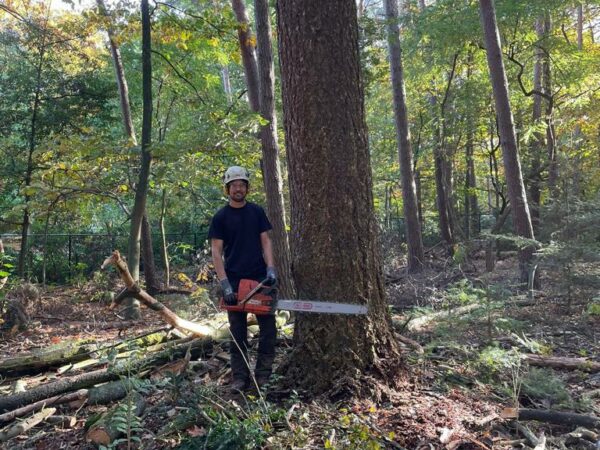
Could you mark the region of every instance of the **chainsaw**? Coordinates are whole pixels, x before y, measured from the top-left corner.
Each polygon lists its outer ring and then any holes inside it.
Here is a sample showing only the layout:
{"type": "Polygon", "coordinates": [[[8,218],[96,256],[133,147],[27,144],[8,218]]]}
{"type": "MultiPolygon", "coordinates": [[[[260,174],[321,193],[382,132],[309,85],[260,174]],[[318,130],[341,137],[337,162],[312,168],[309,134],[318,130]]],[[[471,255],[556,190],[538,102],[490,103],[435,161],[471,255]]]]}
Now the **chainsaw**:
{"type": "Polygon", "coordinates": [[[226,305],[221,297],[220,305],[221,309],[229,311],[246,312],[261,315],[272,314],[276,309],[290,311],[319,313],[340,314],[363,315],[367,313],[367,306],[363,305],[307,300],[277,299],[277,286],[270,286],[267,279],[260,282],[254,280],[242,279],[239,284],[237,295],[238,301],[236,305],[226,305]]]}

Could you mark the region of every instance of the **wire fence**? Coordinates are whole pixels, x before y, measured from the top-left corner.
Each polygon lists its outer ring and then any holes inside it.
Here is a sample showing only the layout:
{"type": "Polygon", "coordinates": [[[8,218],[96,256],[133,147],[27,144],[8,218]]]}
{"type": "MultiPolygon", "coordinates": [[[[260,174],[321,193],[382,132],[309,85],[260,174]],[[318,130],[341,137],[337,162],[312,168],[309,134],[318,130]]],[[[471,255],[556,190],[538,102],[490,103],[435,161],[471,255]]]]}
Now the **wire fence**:
{"type": "MultiPolygon", "coordinates": [[[[115,249],[119,250],[122,254],[126,254],[128,247],[128,235],[124,234],[65,233],[63,234],[32,234],[28,236],[28,244],[25,270],[28,278],[35,281],[41,281],[45,278],[46,282],[55,283],[62,283],[77,277],[89,277],[115,249]]],[[[207,231],[185,233],[166,233],[166,237],[169,259],[172,264],[190,264],[194,263],[198,251],[205,247],[207,236],[207,231]]],[[[3,234],[2,238],[8,258],[16,259],[21,247],[21,235],[3,234]]],[[[161,239],[160,233],[152,233],[152,239],[155,263],[162,266],[161,239]]]]}

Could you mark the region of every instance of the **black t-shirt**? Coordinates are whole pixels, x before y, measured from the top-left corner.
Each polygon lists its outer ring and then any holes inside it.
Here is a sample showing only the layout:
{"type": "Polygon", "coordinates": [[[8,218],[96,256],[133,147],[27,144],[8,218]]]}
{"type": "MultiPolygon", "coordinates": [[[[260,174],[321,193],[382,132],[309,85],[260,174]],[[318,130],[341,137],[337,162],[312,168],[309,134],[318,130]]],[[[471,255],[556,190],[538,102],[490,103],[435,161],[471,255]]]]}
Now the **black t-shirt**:
{"type": "Polygon", "coordinates": [[[264,260],[260,236],[262,232],[270,230],[272,227],[262,207],[248,201],[242,208],[233,208],[229,204],[219,210],[212,219],[208,234],[209,239],[220,239],[224,241],[225,270],[229,279],[237,281],[243,278],[250,279],[260,279],[265,276],[266,264],[264,260]]]}

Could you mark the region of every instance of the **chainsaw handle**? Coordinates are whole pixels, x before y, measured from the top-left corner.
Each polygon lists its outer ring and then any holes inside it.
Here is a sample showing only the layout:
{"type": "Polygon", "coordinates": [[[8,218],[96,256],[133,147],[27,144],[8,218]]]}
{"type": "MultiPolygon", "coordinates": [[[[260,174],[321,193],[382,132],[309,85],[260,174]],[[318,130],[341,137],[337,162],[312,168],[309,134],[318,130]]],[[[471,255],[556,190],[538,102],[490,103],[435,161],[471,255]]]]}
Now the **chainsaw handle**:
{"type": "Polygon", "coordinates": [[[253,297],[258,291],[264,287],[265,287],[265,283],[269,280],[265,278],[240,301],[239,301],[238,305],[243,305],[253,297]]]}

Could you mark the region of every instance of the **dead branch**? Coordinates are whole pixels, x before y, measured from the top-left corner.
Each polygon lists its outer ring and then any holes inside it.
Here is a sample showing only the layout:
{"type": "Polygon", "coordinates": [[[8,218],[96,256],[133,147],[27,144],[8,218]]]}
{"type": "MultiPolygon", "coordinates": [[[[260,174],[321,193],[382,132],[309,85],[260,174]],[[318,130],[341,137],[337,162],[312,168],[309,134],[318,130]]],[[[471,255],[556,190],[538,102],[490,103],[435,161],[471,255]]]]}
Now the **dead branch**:
{"type": "Polygon", "coordinates": [[[518,420],[533,420],[541,422],[562,425],[582,427],[587,428],[600,429],[600,418],[581,414],[563,412],[548,410],[526,409],[519,409],[518,414],[518,420]]]}
{"type": "Polygon", "coordinates": [[[111,309],[118,305],[125,297],[133,297],[137,299],[149,308],[157,312],[164,318],[166,322],[175,327],[192,333],[201,337],[211,336],[214,332],[212,328],[189,321],[181,318],[164,305],[155,299],[137,285],[133,279],[124,260],[121,257],[119,252],[116,249],[111,256],[103,262],[102,269],[109,265],[114,265],[120,274],[126,286],[126,290],[118,295],[114,300],[111,309]]]}
{"type": "Polygon", "coordinates": [[[29,418],[10,427],[6,431],[0,432],[0,442],[5,442],[15,437],[24,433],[35,426],[43,421],[47,418],[52,415],[56,412],[56,408],[49,408],[41,411],[29,418]]]}
{"type": "Polygon", "coordinates": [[[107,446],[122,434],[114,420],[112,420],[122,409],[122,404],[129,410],[131,415],[140,416],[145,408],[146,404],[144,400],[140,394],[136,392],[132,392],[121,404],[116,405],[96,421],[90,428],[86,434],[86,440],[90,441],[97,445],[103,445],[107,446]]]}
{"type": "Polygon", "coordinates": [[[545,356],[533,354],[525,354],[524,356],[526,361],[531,365],[537,366],[571,370],[580,370],[588,372],[600,372],[600,363],[584,358],[575,358],[559,357],[545,356]]]}

